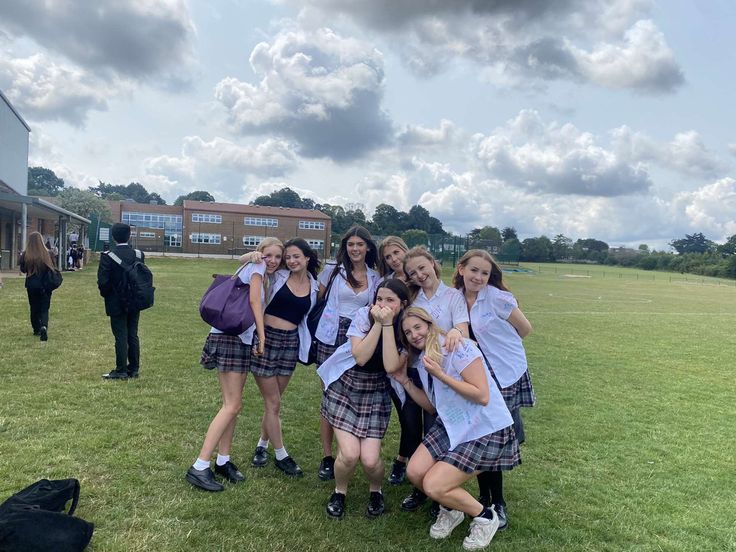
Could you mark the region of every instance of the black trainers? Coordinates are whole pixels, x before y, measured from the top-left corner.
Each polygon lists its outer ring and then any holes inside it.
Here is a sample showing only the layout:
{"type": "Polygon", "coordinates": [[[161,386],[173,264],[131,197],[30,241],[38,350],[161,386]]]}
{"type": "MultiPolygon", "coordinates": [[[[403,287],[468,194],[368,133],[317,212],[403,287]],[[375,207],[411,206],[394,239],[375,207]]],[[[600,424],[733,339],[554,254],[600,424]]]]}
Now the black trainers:
{"type": "Polygon", "coordinates": [[[40,341],[47,341],[48,339],[47,327],[46,326],[42,326],[39,333],[40,335],[40,341]]]}
{"type": "Polygon", "coordinates": [[[252,466],[257,467],[263,467],[267,464],[269,456],[268,452],[266,448],[261,446],[257,446],[252,460],[252,466]]]}
{"type": "Polygon", "coordinates": [[[385,510],[385,504],[383,494],[380,492],[370,492],[368,504],[366,512],[366,516],[371,518],[375,518],[383,514],[385,510]]]}
{"type": "Polygon", "coordinates": [[[223,466],[215,465],[214,472],[219,475],[223,477],[228,481],[232,483],[236,483],[245,480],[245,477],[231,461],[227,461],[223,466]]]}
{"type": "Polygon", "coordinates": [[[331,496],[326,506],[326,511],[329,516],[334,519],[340,519],[344,516],[345,506],[345,495],[341,493],[334,492],[331,496]]]}
{"type": "Polygon", "coordinates": [[[186,480],[194,486],[210,492],[218,492],[224,490],[224,486],[216,481],[214,474],[209,467],[202,470],[198,470],[191,466],[186,474],[186,480]]]}
{"type": "Polygon", "coordinates": [[[401,502],[400,509],[404,511],[411,512],[416,510],[427,500],[427,496],[422,492],[415,488],[414,488],[411,494],[409,495],[401,502]]]}
{"type": "Polygon", "coordinates": [[[335,459],[331,456],[327,456],[322,459],[319,467],[318,476],[320,480],[325,481],[334,479],[334,465],[335,459]]]}
{"type": "Polygon", "coordinates": [[[276,467],[283,471],[286,475],[294,477],[299,477],[303,476],[303,471],[290,456],[288,456],[281,460],[276,459],[275,462],[276,467]]]}
{"type": "Polygon", "coordinates": [[[399,485],[405,481],[406,475],[406,462],[394,460],[391,472],[388,479],[389,484],[394,485],[399,485]]]}
{"type": "Polygon", "coordinates": [[[497,530],[500,531],[505,530],[508,526],[508,521],[507,514],[505,508],[505,504],[493,504],[493,507],[497,515],[499,521],[499,525],[497,530]]]}

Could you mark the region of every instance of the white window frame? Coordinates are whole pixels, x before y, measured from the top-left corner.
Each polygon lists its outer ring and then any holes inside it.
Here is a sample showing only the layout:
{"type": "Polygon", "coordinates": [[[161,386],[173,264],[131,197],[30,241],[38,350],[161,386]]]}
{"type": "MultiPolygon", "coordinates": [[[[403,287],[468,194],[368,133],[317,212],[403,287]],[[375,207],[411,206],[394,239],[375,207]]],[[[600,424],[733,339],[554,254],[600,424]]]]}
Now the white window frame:
{"type": "Polygon", "coordinates": [[[257,247],[264,238],[265,240],[265,236],[243,236],[242,240],[243,246],[248,247],[257,247]]]}
{"type": "Polygon", "coordinates": [[[325,230],[325,223],[321,221],[315,221],[299,220],[299,229],[312,230],[325,230]]]}
{"type": "Polygon", "coordinates": [[[221,234],[207,233],[191,233],[189,237],[191,243],[195,244],[214,245],[221,245],[221,234]]]}
{"type": "Polygon", "coordinates": [[[308,239],[306,240],[309,246],[313,249],[321,252],[324,251],[325,242],[324,240],[308,239]]]}
{"type": "Polygon", "coordinates": [[[245,216],[243,222],[245,226],[252,226],[269,227],[276,228],[280,225],[278,219],[274,218],[263,217],[245,216]]]}
{"type": "Polygon", "coordinates": [[[199,223],[222,224],[222,215],[217,214],[205,213],[192,213],[192,219],[191,219],[193,223],[199,223]]]}

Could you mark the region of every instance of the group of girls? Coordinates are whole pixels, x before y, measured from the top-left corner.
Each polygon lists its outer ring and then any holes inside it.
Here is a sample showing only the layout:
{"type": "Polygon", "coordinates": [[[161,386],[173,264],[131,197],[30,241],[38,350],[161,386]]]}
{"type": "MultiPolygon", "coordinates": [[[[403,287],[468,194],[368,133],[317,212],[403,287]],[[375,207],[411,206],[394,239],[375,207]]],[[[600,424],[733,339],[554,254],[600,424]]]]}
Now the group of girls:
{"type": "Polygon", "coordinates": [[[305,318],[318,299],[327,299],[316,332],[316,362],[323,385],[320,426],[323,454],[317,476],[336,482],[325,509],[329,517],[340,518],[345,514],[348,484],[360,461],[369,484],[366,516],[378,517],[386,510],[381,488],[386,472],[380,455],[394,400],[401,427],[400,445],[388,482],[399,485],[407,476],[415,488],[400,506],[404,511],[416,510],[428,497],[440,506],[429,536],[446,539],[468,514],[472,521],[463,547],[470,550],[487,547],[495,532],[508,526],[501,473],[520,464],[519,443],[524,440],[519,408],[535,403],[522,341],[532,328],[503,282],[501,269],[485,250],[469,250],[459,261],[450,287],[442,282],[438,265],[426,248],[408,248],[401,238],[387,237],[378,249],[367,230],[356,225],[344,235],[334,263],[328,263],[317,277],[319,262],[307,244],[298,238],[282,245],[271,237],[242,260],[249,262],[237,272],[240,279],[251,284],[250,299],[256,318],[255,326],[240,336],[228,336],[211,329],[202,356],[202,365],[218,369],[224,404],[211,424],[199,455],[186,477],[192,484],[208,490],[223,490],[210,469],[210,458],[217,447],[215,473],[232,482],[243,480],[242,474],[230,460],[229,453],[247,371],[253,372],[266,405],[253,466],[267,464],[269,442],[274,445],[276,465],[290,476],[303,474],[284,448],[279,413],[281,399],[297,361],[306,362],[311,342],[305,318]],[[478,500],[463,488],[464,482],[477,475],[480,494],[478,500]],[[333,437],[337,442],[337,455],[333,456],[333,437]]]}

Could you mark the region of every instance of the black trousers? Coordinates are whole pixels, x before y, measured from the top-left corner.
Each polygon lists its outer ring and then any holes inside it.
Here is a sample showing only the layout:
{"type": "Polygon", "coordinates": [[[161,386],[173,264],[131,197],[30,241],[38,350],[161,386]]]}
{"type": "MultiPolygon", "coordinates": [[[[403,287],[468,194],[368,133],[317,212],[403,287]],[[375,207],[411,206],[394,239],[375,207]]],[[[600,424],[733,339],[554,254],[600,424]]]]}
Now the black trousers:
{"type": "MultiPolygon", "coordinates": [[[[398,398],[392,388],[390,395],[398,413],[401,431],[400,435],[399,456],[409,458],[417,449],[427,431],[431,428],[435,420],[435,415],[429,413],[423,410],[407,393],[403,408],[398,398]]],[[[421,387],[421,381],[416,370],[410,369],[407,373],[417,387],[421,387]]]]}
{"type": "Polygon", "coordinates": [[[34,333],[39,333],[42,327],[44,326],[48,328],[49,320],[49,313],[51,297],[51,294],[40,290],[27,290],[30,309],[30,320],[34,333]]]}
{"type": "Polygon", "coordinates": [[[140,363],[140,347],[138,335],[139,311],[136,311],[110,317],[111,328],[115,341],[116,371],[132,374],[138,372],[140,363]]]}

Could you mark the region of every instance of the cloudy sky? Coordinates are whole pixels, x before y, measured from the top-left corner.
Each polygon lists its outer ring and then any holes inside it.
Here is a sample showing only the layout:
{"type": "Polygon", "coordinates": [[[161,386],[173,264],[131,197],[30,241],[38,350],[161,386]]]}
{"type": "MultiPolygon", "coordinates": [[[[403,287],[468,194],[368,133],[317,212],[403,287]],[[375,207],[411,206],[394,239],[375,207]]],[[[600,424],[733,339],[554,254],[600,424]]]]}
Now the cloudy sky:
{"type": "Polygon", "coordinates": [[[195,189],[207,189],[220,201],[247,201],[286,185],[320,202],[362,204],[369,215],[379,202],[407,210],[417,202],[443,221],[446,228],[462,234],[480,225],[514,226],[522,237],[563,233],[572,239],[594,237],[614,245],[646,243],[661,248],[671,239],[698,231],[719,242],[736,232],[736,120],[734,107],[736,3],[726,0],[316,0],[9,0],[0,2],[0,87],[32,126],[30,164],[50,167],[71,186],[138,181],[170,201],[195,189]]]}

